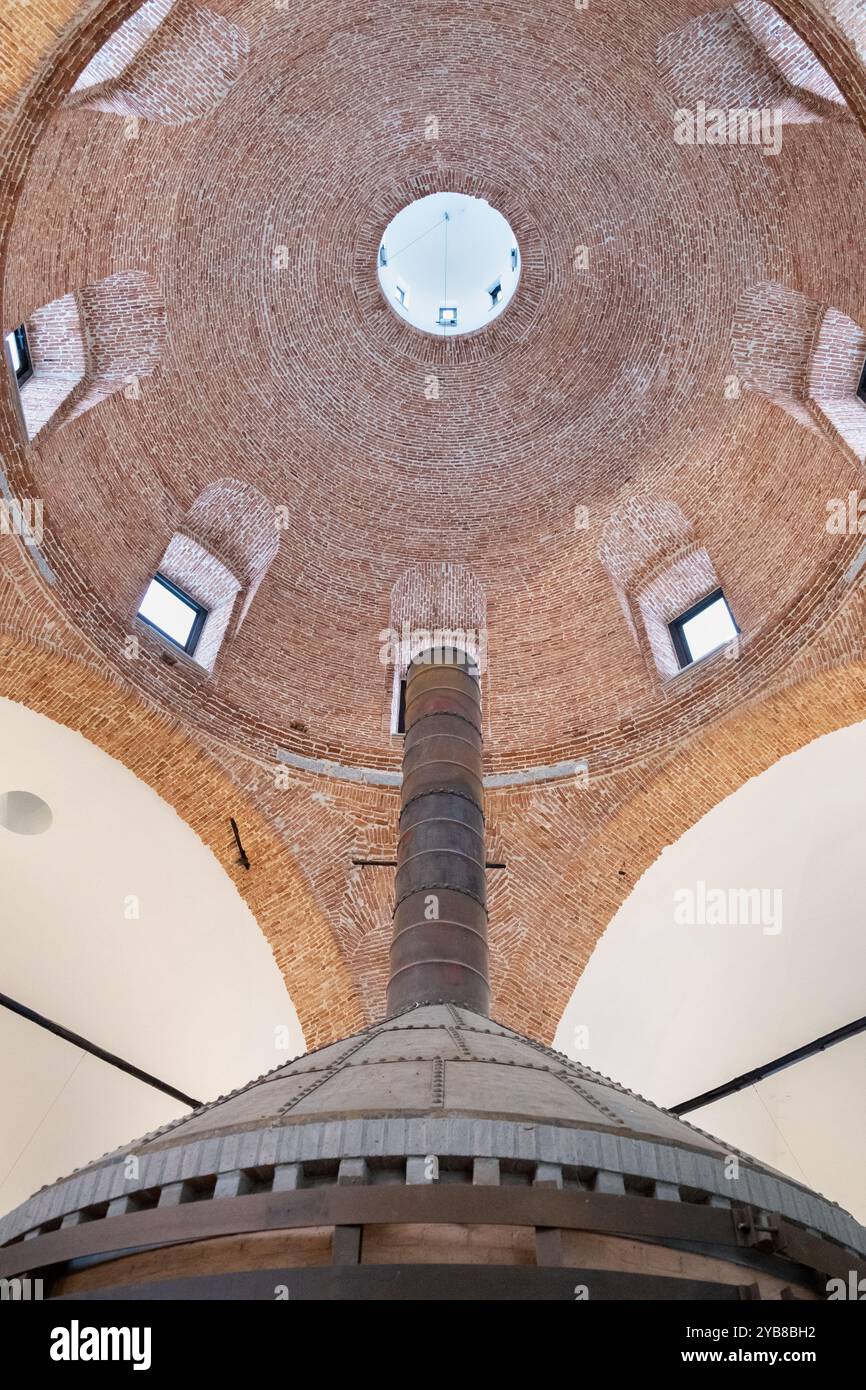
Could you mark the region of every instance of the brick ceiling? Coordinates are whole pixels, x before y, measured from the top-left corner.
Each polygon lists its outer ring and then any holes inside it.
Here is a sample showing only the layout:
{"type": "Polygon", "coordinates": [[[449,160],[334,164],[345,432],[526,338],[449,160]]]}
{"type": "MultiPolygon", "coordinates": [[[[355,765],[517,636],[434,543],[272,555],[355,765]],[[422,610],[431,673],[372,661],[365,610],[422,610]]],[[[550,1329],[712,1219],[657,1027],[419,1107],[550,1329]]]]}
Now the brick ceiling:
{"type": "MultiPolygon", "coordinates": [[[[549,1037],[582,965],[624,893],[665,842],[764,764],[827,728],[862,717],[862,595],[843,576],[862,539],[826,533],[826,501],[860,485],[857,461],[756,393],[727,398],[736,310],[752,285],[775,281],[865,324],[862,131],[856,119],[786,126],[784,150],[682,148],[670,136],[674,97],[655,58],[660,40],[716,6],[709,0],[662,0],[651,6],[589,4],[422,5],[412,15],[385,3],[211,4],[250,32],[250,59],[221,104],[206,117],[173,127],[142,119],[132,139],[117,115],[61,105],[75,78],[131,5],[63,7],[44,0],[23,11],[2,248],[3,329],[55,299],[128,269],[145,274],[165,301],[166,346],[136,400],[119,394],[25,447],[8,400],[0,413],[1,446],[13,489],[45,500],[50,592],[19,559],[9,563],[0,618],[10,643],[39,642],[61,662],[79,661],[213,765],[227,809],[242,795],[261,820],[270,884],[239,883],[272,942],[311,1042],[379,1009],[392,878],[351,867],[352,853],[393,845],[394,793],[297,773],[288,791],[271,785],[277,750],[385,771],[399,767],[400,743],[389,735],[390,676],[378,657],[393,587],[413,564],[442,561],[467,566],[485,591],[490,632],[484,732],[489,770],[503,773],[587,757],[591,789],[557,783],[490,794],[490,822],[509,868],[494,893],[501,1017],[549,1037]],[[277,555],[211,677],[166,663],[146,639],[137,662],[124,653],[139,597],[186,513],[208,485],[226,477],[251,485],[289,518],[277,555]],[[508,219],[522,248],[521,286],[504,315],[480,334],[444,343],[404,326],[380,297],[375,255],[384,226],[408,200],[443,187],[487,197],[508,219]],[[633,503],[675,505],[724,588],[745,636],[741,656],[666,682],[637,641],[603,553],[605,537],[633,503]],[[310,939],[328,936],[329,949],[308,950],[305,932],[280,906],[306,897],[310,939]],[[817,709],[784,691],[823,681],[817,709]],[[429,116],[439,118],[439,139],[424,139],[429,116]],[[710,751],[730,742],[722,766],[710,751]]],[[[819,2],[779,6],[812,37],[856,112],[863,73],[819,2]]],[[[57,675],[21,655],[1,688],[69,723],[57,675]]],[[[110,748],[114,721],[94,707],[73,716],[82,733],[110,748]]],[[[140,767],[173,800],[170,775],[140,767]]],[[[210,824],[210,810],[186,806],[192,824],[210,824]]]]}

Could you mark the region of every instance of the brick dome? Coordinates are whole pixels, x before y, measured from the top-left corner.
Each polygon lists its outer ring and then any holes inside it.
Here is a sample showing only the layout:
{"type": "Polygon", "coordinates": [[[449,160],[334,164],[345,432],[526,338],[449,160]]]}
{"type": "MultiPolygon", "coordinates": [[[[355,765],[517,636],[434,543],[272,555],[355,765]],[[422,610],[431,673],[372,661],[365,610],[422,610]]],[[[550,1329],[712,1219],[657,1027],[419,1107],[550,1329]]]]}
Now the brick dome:
{"type": "Polygon", "coordinates": [[[0,602],[0,691],[70,725],[124,761],[179,809],[234,876],[271,944],[312,1046],[380,1016],[386,979],[401,746],[392,726],[397,667],[382,660],[382,634],[398,610],[422,625],[437,610],[485,614],[488,668],[482,679],[489,846],[499,864],[490,884],[494,1009],[507,1025],[548,1040],[598,937],[633,884],[665,845],[744,781],[815,736],[866,716],[862,535],[826,529],[827,503],[859,489],[865,449],[851,381],[865,325],[861,160],[866,104],[861,7],[852,0],[779,0],[776,21],[762,5],[663,0],[651,7],[575,6],[440,6],[406,29],[393,7],[266,2],[140,5],[46,0],[15,8],[0,95],[10,115],[2,154],[2,328],[29,325],[47,390],[23,412],[11,384],[0,397],[4,495],[45,502],[39,540],[6,538],[0,602]],[[509,220],[522,252],[520,287],[508,308],[484,333],[443,343],[404,326],[382,300],[375,264],[383,228],[407,201],[444,188],[486,198],[509,220]],[[167,553],[187,564],[202,550],[212,561],[206,582],[226,621],[207,667],[175,656],[136,623],[137,603],[167,553]],[[657,625],[712,580],[724,588],[741,630],[738,651],[677,673],[657,661],[657,625]],[[722,105],[777,104],[784,114],[782,150],[688,146],[674,139],[674,112],[703,85],[722,105]],[[236,864],[228,817],[239,819],[253,869],[236,864]]]}
{"type": "Polygon", "coordinates": [[[353,765],[394,766],[378,640],[392,587],[411,562],[471,560],[488,600],[495,678],[488,697],[487,753],[491,771],[670,742],[681,732],[680,703],[636,644],[600,552],[605,524],[642,492],[684,508],[755,650],[740,669],[722,665],[688,686],[688,726],[738,705],[783,659],[791,603],[807,595],[799,621],[827,622],[850,554],[812,522],[816,497],[843,495],[859,474],[851,460],[746,390],[727,398],[737,304],[755,283],[776,280],[866,322],[857,287],[864,219],[860,190],[861,133],[853,121],[796,128],[777,160],[756,149],[684,149],[671,136],[677,89],[656,51],[701,9],[696,0],[668,0],[631,15],[625,42],[619,17],[603,6],[564,13],[553,54],[545,17],[502,5],[482,23],[456,6],[405,33],[390,6],[367,7],[361,25],[311,4],[282,11],[253,3],[228,8],[250,36],[251,56],[210,115],[174,126],[142,118],[131,132],[118,116],[73,104],[44,123],[20,188],[6,250],[5,315],[12,322],[121,268],[146,274],[162,294],[169,332],[155,372],[142,342],[139,391],[58,430],[44,429],[19,474],[48,507],[45,553],[66,608],[109,662],[171,710],[232,745],[270,758],[276,745],[353,765]],[[236,477],[285,512],[286,533],[241,631],[223,645],[213,686],[186,669],[167,672],[157,650],[124,662],[123,643],[143,588],[187,512],[209,486],[236,477]],[[522,250],[521,284],[512,305],[484,333],[448,343],[418,335],[386,308],[377,284],[376,255],[385,224],[408,200],[443,188],[487,197],[508,218],[522,250]],[[743,499],[766,497],[766,521],[743,527],[743,499]],[[442,73],[458,52],[468,57],[444,101],[442,73]]]}
{"type": "Polygon", "coordinates": [[[122,759],[177,807],[231,872],[270,940],[313,1052],[126,1149],[138,1166],[130,1188],[115,1153],[38,1195],[4,1221],[4,1269],[268,1230],[291,1190],[302,1267],[319,1264],[312,1227],[325,1226],[334,1265],[357,1265],[368,1224],[465,1226],[479,1210],[518,1263],[572,1270],[587,1262],[567,1217],[578,1193],[619,1276],[609,1241],[656,1234],[673,1260],[658,1277],[780,1292],[806,1269],[823,1279],[864,1252],[863,1231],[836,1207],[743,1155],[733,1198],[720,1143],[529,1039],[550,1038],[579,973],[623,896],[664,845],[746,779],[818,734],[866,717],[863,542],[859,526],[828,527],[832,502],[857,496],[866,449],[859,376],[866,354],[862,142],[866,116],[865,32],[860,0],[661,0],[653,7],[523,3],[419,9],[411,27],[391,5],[168,0],[44,0],[14,9],[0,96],[7,119],[0,252],[3,332],[25,328],[35,373],[10,373],[0,400],[3,499],[31,516],[6,549],[0,594],[0,691],[72,726],[122,759]],[[495,1022],[457,1005],[435,1002],[383,1022],[401,778],[400,687],[420,639],[445,614],[473,631],[457,648],[479,666],[488,851],[473,902],[489,916],[495,1022]],[[384,229],[405,204],[440,191],[485,199],[506,218],[520,250],[515,298],[485,331],[451,339],[416,333],[383,300],[376,269],[384,229]],[[136,616],[145,589],[161,569],[208,614],[196,658],[154,635],[136,616]],[[739,629],[726,649],[681,670],[670,622],[718,586],[739,629]],[[704,94],[721,108],[772,111],[772,139],[695,140],[704,94]],[[235,863],[230,817],[248,847],[235,863]],[[431,1154],[447,1180],[428,1188],[431,1154]]]}

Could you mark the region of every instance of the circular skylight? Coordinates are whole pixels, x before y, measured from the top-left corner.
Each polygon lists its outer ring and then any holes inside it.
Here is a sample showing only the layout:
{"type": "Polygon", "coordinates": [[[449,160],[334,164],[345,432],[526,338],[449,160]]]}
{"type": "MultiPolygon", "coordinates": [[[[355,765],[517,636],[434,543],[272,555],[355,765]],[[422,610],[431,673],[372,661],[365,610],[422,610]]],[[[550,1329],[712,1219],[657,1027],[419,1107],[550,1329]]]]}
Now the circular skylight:
{"type": "Polygon", "coordinates": [[[520,252],[507,220],[483,199],[456,193],[438,193],[416,200],[400,211],[386,228],[378,253],[378,275],[384,294],[397,313],[419,330],[439,336],[454,336],[483,328],[502,313],[516,290],[520,272],[520,252]]]}
{"type": "Polygon", "coordinates": [[[0,795],[0,825],[14,833],[25,835],[35,835],[42,834],[50,828],[53,822],[53,814],[47,803],[37,795],[23,790],[12,790],[0,795]]]}

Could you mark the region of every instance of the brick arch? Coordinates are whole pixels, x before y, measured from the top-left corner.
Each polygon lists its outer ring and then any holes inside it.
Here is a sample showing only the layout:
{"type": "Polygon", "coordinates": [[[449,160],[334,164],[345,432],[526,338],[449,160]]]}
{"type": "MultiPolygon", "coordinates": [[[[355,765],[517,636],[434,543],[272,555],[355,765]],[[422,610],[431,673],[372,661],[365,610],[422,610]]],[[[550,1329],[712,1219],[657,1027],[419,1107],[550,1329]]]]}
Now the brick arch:
{"type": "Polygon", "coordinates": [[[13,633],[0,631],[0,696],[16,701],[79,733],[128,768],[165,800],[202,840],[229,874],[269,943],[299,1017],[308,1048],[317,1047],[358,1027],[366,1022],[354,983],[328,921],[321,913],[293,856],[262,814],[201,747],[179,727],[147,706],[137,695],[87,665],[13,633]],[[243,826],[245,847],[254,865],[250,872],[237,865],[228,816],[235,816],[243,826]]]}
{"type": "Polygon", "coordinates": [[[746,387],[772,401],[807,428],[818,428],[807,407],[809,364],[820,324],[821,306],[802,292],[771,282],[747,287],[740,299],[732,328],[732,363],[746,387]]]}
{"type": "Polygon", "coordinates": [[[849,116],[844,97],[815,55],[781,15],[778,8],[762,0],[741,0],[728,8],[709,11],[662,38],[656,56],[672,95],[680,105],[691,107],[702,101],[710,108],[762,108],[774,110],[782,123],[798,124],[849,116]]]}
{"type": "Polygon", "coordinates": [[[680,668],[670,635],[670,622],[719,587],[719,579],[711,558],[679,504],[667,499],[633,493],[625,504],[611,515],[603,528],[599,556],[609,574],[626,621],[650,671],[666,679],[677,674],[680,668]]]}
{"type": "Polygon", "coordinates": [[[234,630],[239,630],[259,587],[278,553],[281,532],[277,529],[275,507],[251,484],[232,478],[221,478],[208,485],[190,507],[180,527],[181,531],[223,560],[241,584],[242,598],[234,630]]]}
{"type": "Polygon", "coordinates": [[[488,639],[486,590],[471,569],[460,563],[432,561],[411,566],[394,582],[390,597],[390,628],[381,632],[380,660],[390,668],[388,704],[390,729],[394,729],[399,703],[399,687],[412,661],[431,646],[444,644],[469,653],[477,663],[482,677],[482,702],[486,693],[487,643],[488,639]]]}
{"type": "Polygon", "coordinates": [[[732,356],[737,371],[747,388],[774,402],[800,424],[822,434],[860,466],[866,461],[866,408],[856,395],[866,353],[866,330],[834,306],[821,303],[798,291],[772,281],[748,287],[739,301],[733,327],[732,356]]]}
{"type": "Polygon", "coordinates": [[[183,0],[148,0],[112,33],[76,81],[64,104],[68,108],[81,108],[177,126],[206,117],[220,105],[244,70],[250,47],[250,38],[245,28],[206,8],[183,0]]]}
{"type": "Polygon", "coordinates": [[[818,111],[825,115],[847,114],[845,100],[835,83],[808,47],[784,20],[771,0],[738,0],[736,7],[737,14],[752,34],[755,40],[787,82],[794,93],[800,93],[804,101],[813,100],[818,111]]]}
{"type": "Polygon", "coordinates": [[[859,0],[773,0],[773,6],[814,53],[842,93],[861,125],[866,127],[866,26],[859,0]]]}
{"type": "Polygon", "coordinates": [[[260,586],[279,550],[280,534],[276,527],[275,509],[258,489],[237,479],[221,478],[204,488],[180,520],[157,566],[159,572],[206,608],[207,616],[193,659],[208,671],[213,671],[226,639],[237,635],[260,586]]]}
{"type": "MultiPolygon", "coordinates": [[[[512,1026],[525,1027],[530,1016],[534,1035],[552,1041],[564,1010],[599,938],[635,885],[663,851],[723,800],[778,761],[822,736],[866,719],[866,659],[826,670],[744,709],[685,744],[654,778],[643,783],[611,819],[605,819],[581,846],[570,847],[576,862],[569,888],[570,906],[549,904],[544,938],[528,933],[513,964],[509,992],[521,995],[518,982],[541,978],[547,983],[544,1000],[523,1000],[507,1019],[512,1026]],[[558,972],[549,968],[550,957],[561,963],[558,972]]],[[[544,855],[538,831],[552,821],[550,805],[541,805],[537,814],[525,819],[527,842],[544,855]]],[[[568,795],[593,796],[592,780],[586,790],[568,795]]],[[[558,899],[561,884],[556,883],[552,897],[558,899]]]]}
{"type": "Polygon", "coordinates": [[[56,430],[121,390],[136,398],[140,393],[139,380],[153,373],[159,363],[166,336],[166,314],[161,292],[149,276],[137,270],[123,270],[33,310],[24,320],[35,374],[21,387],[19,400],[28,441],[47,429],[56,430]]]}

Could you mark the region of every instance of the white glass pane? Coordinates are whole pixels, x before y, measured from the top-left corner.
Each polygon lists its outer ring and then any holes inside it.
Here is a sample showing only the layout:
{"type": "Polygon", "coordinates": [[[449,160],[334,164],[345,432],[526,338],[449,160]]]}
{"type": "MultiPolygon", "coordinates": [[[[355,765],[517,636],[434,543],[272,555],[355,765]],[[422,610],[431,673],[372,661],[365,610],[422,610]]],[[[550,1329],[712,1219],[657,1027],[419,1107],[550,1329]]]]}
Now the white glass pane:
{"type": "Polygon", "coordinates": [[[196,610],[155,579],[151,582],[139,609],[139,614],[147,619],[182,647],[186,645],[196,617],[196,610]]]}
{"type": "Polygon", "coordinates": [[[725,599],[721,597],[683,624],[682,630],[691,658],[696,661],[733,639],[736,635],[736,627],[725,599]]]}
{"type": "Polygon", "coordinates": [[[21,366],[21,360],[17,340],[14,332],[6,334],[6,341],[10,348],[13,367],[17,375],[21,366]]]}

